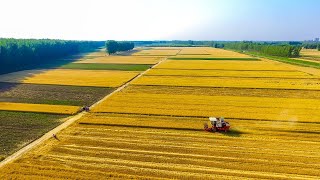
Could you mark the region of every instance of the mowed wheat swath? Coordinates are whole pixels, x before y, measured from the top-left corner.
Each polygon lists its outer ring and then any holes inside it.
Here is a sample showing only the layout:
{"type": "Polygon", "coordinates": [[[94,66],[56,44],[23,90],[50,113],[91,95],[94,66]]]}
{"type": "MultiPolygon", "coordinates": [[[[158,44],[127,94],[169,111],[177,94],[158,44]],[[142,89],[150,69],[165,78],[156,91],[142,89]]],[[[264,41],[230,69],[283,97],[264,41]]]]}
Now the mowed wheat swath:
{"type": "Polygon", "coordinates": [[[68,114],[70,115],[75,114],[80,111],[80,107],[78,106],[58,105],[39,104],[21,103],[20,103],[0,102],[0,111],[11,111],[30,112],[48,113],[57,114],[68,114]]]}
{"type": "Polygon", "coordinates": [[[125,83],[139,74],[139,72],[129,71],[131,72],[125,71],[119,71],[97,70],[82,70],[60,69],[53,69],[51,70],[31,70],[21,71],[0,76],[0,82],[26,83],[39,84],[45,84],[68,85],[85,86],[108,87],[116,87],[120,86],[125,83]]]}

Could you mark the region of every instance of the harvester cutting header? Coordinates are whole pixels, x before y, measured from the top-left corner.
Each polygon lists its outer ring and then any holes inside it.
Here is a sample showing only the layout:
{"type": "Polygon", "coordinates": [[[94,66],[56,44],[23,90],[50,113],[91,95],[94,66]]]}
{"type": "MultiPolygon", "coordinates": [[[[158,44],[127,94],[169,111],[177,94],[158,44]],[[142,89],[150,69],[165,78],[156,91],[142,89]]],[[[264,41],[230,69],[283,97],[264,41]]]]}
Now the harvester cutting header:
{"type": "Polygon", "coordinates": [[[230,127],[230,124],[228,122],[224,121],[224,117],[209,117],[209,120],[212,126],[210,129],[207,123],[204,124],[204,130],[210,132],[219,132],[221,131],[225,132],[229,131],[230,127]]]}

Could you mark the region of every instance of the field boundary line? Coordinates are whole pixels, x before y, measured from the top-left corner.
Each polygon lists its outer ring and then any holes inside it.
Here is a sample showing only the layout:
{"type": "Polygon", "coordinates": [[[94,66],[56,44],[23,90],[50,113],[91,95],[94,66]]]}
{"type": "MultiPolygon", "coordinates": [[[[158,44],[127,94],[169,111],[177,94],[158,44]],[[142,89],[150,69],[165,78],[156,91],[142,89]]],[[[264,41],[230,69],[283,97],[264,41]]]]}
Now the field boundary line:
{"type": "MultiPolygon", "coordinates": [[[[46,133],[39,138],[33,141],[19,150],[7,157],[3,160],[0,163],[0,168],[1,168],[10,163],[21,157],[45,141],[51,138],[52,138],[53,134],[56,134],[62,130],[65,129],[85,115],[89,113],[84,111],[70,117],[63,123],[46,133]]],[[[109,98],[109,97],[125,88],[133,81],[138,78],[142,76],[150,70],[158,65],[162,62],[168,58],[161,58],[161,60],[155,64],[145,71],[142,72],[133,78],[126,82],[126,83],[119,87],[114,91],[107,95],[103,98],[97,102],[93,104],[90,108],[94,108],[102,102],[109,98]]]]}

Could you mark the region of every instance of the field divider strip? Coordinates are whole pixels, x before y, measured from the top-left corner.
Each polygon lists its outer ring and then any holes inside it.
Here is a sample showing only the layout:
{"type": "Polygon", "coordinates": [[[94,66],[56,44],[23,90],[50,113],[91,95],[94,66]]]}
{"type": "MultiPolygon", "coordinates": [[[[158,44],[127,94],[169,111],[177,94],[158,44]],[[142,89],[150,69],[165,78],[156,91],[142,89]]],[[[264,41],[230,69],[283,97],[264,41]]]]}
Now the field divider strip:
{"type": "MultiPolygon", "coordinates": [[[[90,113],[84,111],[68,118],[66,118],[66,121],[48,132],[44,134],[44,135],[28,144],[16,152],[6,158],[0,162],[0,168],[1,168],[10,163],[21,157],[45,141],[51,138],[52,138],[53,134],[56,134],[62,130],[65,129],[88,113],[90,113]]],[[[106,96],[91,106],[90,107],[90,108],[94,108],[102,102],[109,98],[109,97],[125,88],[133,81],[138,78],[142,76],[150,70],[158,65],[163,61],[167,59],[168,58],[163,58],[158,62],[145,71],[142,72],[133,78],[131,79],[111,93],[106,96]]]]}

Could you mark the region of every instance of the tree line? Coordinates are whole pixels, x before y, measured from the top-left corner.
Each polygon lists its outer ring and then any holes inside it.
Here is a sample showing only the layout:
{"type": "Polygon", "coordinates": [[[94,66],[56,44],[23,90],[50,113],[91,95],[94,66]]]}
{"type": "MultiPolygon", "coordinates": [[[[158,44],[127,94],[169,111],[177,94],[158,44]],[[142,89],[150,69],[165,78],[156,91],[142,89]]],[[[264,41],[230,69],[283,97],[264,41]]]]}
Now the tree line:
{"type": "Polygon", "coordinates": [[[265,43],[249,42],[226,42],[224,43],[223,44],[224,48],[228,49],[232,49],[242,51],[251,51],[273,56],[290,57],[299,57],[301,48],[303,48],[299,45],[294,45],[277,43],[275,44],[264,42],[265,43]]]}
{"type": "Polygon", "coordinates": [[[60,58],[82,52],[94,49],[102,46],[104,42],[84,41],[75,41],[61,40],[39,39],[12,39],[0,38],[0,73],[5,73],[25,69],[30,67],[53,62],[60,58]]]}
{"type": "Polygon", "coordinates": [[[106,50],[109,55],[112,54],[117,53],[115,52],[127,51],[132,50],[135,46],[133,42],[121,41],[108,40],[105,44],[106,50]]]}
{"type": "Polygon", "coordinates": [[[320,43],[304,43],[303,46],[305,49],[316,49],[320,50],[320,43]]]}

